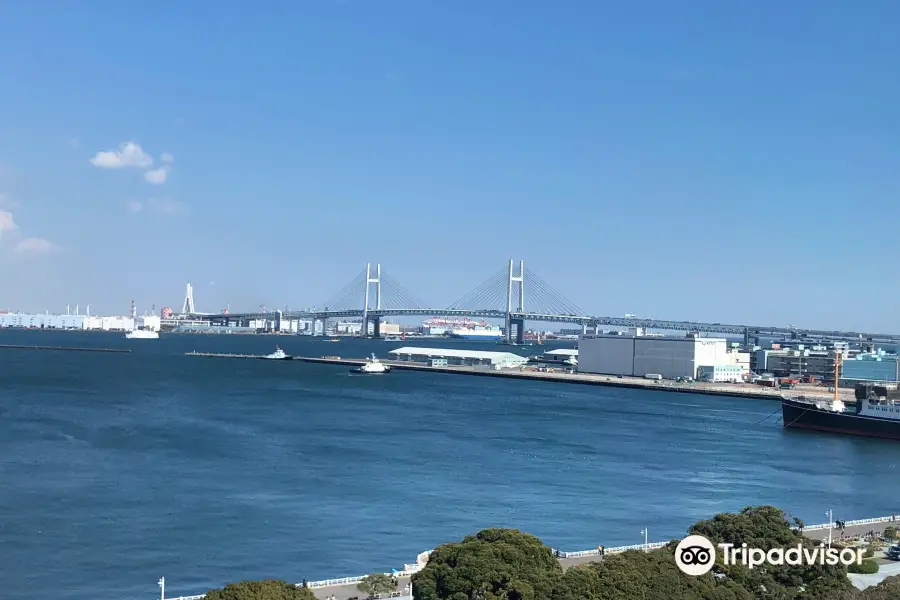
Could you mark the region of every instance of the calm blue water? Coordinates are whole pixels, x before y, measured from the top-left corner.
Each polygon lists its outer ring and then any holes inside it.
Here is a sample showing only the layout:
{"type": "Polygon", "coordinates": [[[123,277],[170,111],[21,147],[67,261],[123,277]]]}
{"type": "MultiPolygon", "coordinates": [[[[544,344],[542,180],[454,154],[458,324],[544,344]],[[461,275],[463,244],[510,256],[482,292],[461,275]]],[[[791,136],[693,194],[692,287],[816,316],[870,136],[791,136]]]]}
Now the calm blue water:
{"type": "Polygon", "coordinates": [[[235,336],[163,336],[159,341],[127,341],[117,334],[0,331],[0,343],[132,346],[131,355],[0,350],[0,585],[4,598],[127,600],[158,597],[157,577],[166,576],[169,595],[191,594],[243,578],[317,579],[399,568],[422,551],[489,526],[513,526],[535,533],[550,545],[569,550],[642,542],[641,529],[648,526],[651,540],[679,537],[696,520],[751,504],[773,503],[813,523],[826,520],[825,511],[833,507],[836,518],[852,519],[900,512],[896,499],[900,445],[890,442],[782,430],[776,417],[759,422],[780,407],[772,401],[671,394],[397,371],[385,377],[352,377],[345,368],[282,362],[184,358],[186,350],[269,353],[277,342],[293,354],[361,356],[401,345],[378,342],[235,336]]]}

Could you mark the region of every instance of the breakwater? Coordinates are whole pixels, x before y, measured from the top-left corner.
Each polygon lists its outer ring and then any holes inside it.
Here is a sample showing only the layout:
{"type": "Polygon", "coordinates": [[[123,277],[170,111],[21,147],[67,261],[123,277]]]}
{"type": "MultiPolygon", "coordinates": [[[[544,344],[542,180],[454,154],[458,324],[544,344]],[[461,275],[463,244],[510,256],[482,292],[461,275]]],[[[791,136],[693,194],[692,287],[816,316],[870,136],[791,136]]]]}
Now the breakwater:
{"type": "MultiPolygon", "coordinates": [[[[306,582],[306,586],[314,592],[328,590],[324,594],[315,594],[320,597],[329,597],[334,596],[339,600],[344,600],[357,593],[356,587],[367,575],[353,576],[306,582]]],[[[881,534],[885,527],[897,520],[897,515],[844,521],[844,533],[846,537],[862,536],[871,530],[881,534]]],[[[552,549],[561,564],[565,568],[594,561],[602,554],[599,546],[591,549],[569,552],[552,549]]],[[[404,565],[403,570],[383,573],[398,580],[398,589],[403,589],[411,576],[424,568],[431,550],[418,555],[416,563],[404,565]]],[[[806,537],[817,540],[827,540],[829,530],[835,536],[836,525],[831,522],[804,526],[803,533],[806,537]]],[[[604,554],[615,554],[635,550],[652,550],[666,546],[671,540],[604,548],[604,554]]],[[[169,600],[201,600],[205,595],[200,594],[166,599],[169,600]]],[[[403,597],[400,591],[394,593],[392,597],[403,597]]],[[[304,584],[296,583],[298,587],[304,584]]]]}
{"type": "Polygon", "coordinates": [[[89,352],[108,353],[130,353],[132,349],[110,348],[84,347],[52,346],[24,345],[7,344],[0,344],[0,349],[38,350],[51,351],[89,352]]]}

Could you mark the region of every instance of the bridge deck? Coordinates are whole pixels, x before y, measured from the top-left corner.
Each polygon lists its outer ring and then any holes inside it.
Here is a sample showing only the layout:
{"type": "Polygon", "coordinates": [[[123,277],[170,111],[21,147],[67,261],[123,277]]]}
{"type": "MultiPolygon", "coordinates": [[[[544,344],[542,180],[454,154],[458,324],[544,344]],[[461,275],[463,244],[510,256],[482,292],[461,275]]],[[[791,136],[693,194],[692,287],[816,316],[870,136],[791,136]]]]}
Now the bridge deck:
{"type": "MultiPolygon", "coordinates": [[[[872,333],[848,331],[810,329],[755,325],[727,324],[669,320],[605,317],[582,315],[562,315],[525,312],[521,313],[510,313],[509,317],[527,321],[569,323],[591,327],[601,326],[629,328],[633,327],[667,331],[696,331],[726,335],[797,336],[803,338],[815,338],[841,340],[868,340],[884,342],[900,342],[900,334],[872,333]]],[[[323,320],[337,318],[362,318],[365,313],[368,317],[435,316],[482,318],[504,320],[507,316],[506,312],[498,310],[456,309],[432,309],[410,308],[406,309],[371,309],[367,311],[360,309],[321,311],[255,312],[210,315],[206,314],[183,315],[186,319],[202,321],[261,319],[277,320],[282,319],[323,320]]]]}

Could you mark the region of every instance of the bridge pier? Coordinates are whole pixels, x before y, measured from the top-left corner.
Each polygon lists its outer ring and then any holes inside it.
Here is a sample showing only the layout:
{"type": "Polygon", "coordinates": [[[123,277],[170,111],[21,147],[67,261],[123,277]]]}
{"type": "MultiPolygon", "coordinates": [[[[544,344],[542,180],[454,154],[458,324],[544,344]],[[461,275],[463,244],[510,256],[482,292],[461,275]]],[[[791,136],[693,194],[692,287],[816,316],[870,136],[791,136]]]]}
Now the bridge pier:
{"type": "Polygon", "coordinates": [[[525,322],[523,318],[515,317],[510,316],[508,319],[509,327],[506,333],[506,337],[509,342],[514,340],[516,344],[520,345],[524,343],[525,322]],[[515,334],[514,338],[512,334],[513,329],[515,330],[515,334]]]}
{"type": "Polygon", "coordinates": [[[381,338],[381,316],[367,316],[362,324],[361,337],[368,337],[369,323],[372,323],[373,329],[372,338],[377,339],[381,338]]]}

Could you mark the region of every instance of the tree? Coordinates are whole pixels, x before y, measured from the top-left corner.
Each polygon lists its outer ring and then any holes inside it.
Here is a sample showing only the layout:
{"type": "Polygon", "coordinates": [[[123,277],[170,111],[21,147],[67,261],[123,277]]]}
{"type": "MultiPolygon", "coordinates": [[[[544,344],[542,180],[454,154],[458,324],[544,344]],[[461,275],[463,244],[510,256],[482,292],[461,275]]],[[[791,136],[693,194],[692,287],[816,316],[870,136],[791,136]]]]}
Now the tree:
{"type": "Polygon", "coordinates": [[[852,573],[867,574],[873,574],[879,572],[879,565],[874,560],[866,558],[858,565],[854,563],[848,566],[848,571],[852,573]]]}
{"type": "Polygon", "coordinates": [[[390,576],[382,573],[372,573],[361,580],[357,587],[359,591],[365,593],[370,597],[382,593],[390,593],[395,591],[396,587],[395,583],[390,576]]]}
{"type": "Polygon", "coordinates": [[[876,586],[872,586],[864,590],[857,596],[856,600],[897,600],[900,596],[900,576],[893,576],[887,578],[876,586]]]}
{"type": "Polygon", "coordinates": [[[883,535],[884,539],[892,541],[897,537],[897,528],[894,526],[888,526],[884,530],[883,535]]]}
{"type": "Polygon", "coordinates": [[[415,600],[498,600],[544,600],[550,598],[553,588],[562,576],[562,568],[550,549],[535,536],[510,529],[486,529],[473,536],[466,536],[462,542],[443,545],[433,550],[425,568],[413,575],[412,583],[415,600]]]}
{"type": "Polygon", "coordinates": [[[675,543],[668,547],[649,552],[633,551],[608,556],[602,562],[583,565],[569,569],[555,589],[552,600],[622,600],[626,599],[655,600],[753,600],[755,595],[728,579],[719,580],[710,573],[699,577],[689,576],[679,570],[674,559],[675,543]]]}
{"type": "MultiPolygon", "coordinates": [[[[846,597],[854,592],[847,575],[846,567],[833,565],[818,565],[781,566],[763,565],[750,569],[739,564],[721,568],[726,577],[740,583],[743,588],[756,593],[761,588],[766,590],[766,597],[777,598],[793,598],[802,589],[804,598],[829,599],[846,597]]],[[[746,507],[737,514],[725,513],[697,523],[689,529],[689,533],[703,535],[715,543],[727,542],[739,546],[746,542],[748,547],[765,549],[795,547],[799,544],[811,548],[819,544],[792,530],[782,511],[772,506],[746,507]]]]}
{"type": "MultiPolygon", "coordinates": [[[[550,549],[533,536],[509,529],[490,529],[465,538],[461,543],[442,546],[433,551],[425,568],[412,577],[415,600],[792,600],[858,600],[858,595],[842,566],[819,565],[785,566],[761,565],[752,569],[741,564],[725,564],[720,552],[710,572],[697,577],[684,574],[675,561],[676,541],[650,552],[632,551],[607,556],[598,562],[572,567],[563,574],[550,549]]],[[[769,506],[747,508],[735,514],[725,513],[697,523],[689,529],[689,533],[707,537],[713,544],[724,543],[766,550],[802,546],[809,548],[820,545],[800,534],[798,521],[789,522],[781,510],[769,506]]],[[[883,600],[880,595],[871,600],[883,600]]]]}
{"type": "Polygon", "coordinates": [[[205,600],[317,600],[311,590],[278,580],[266,580],[262,581],[245,581],[229,584],[223,588],[210,591],[205,595],[205,600]]]}

